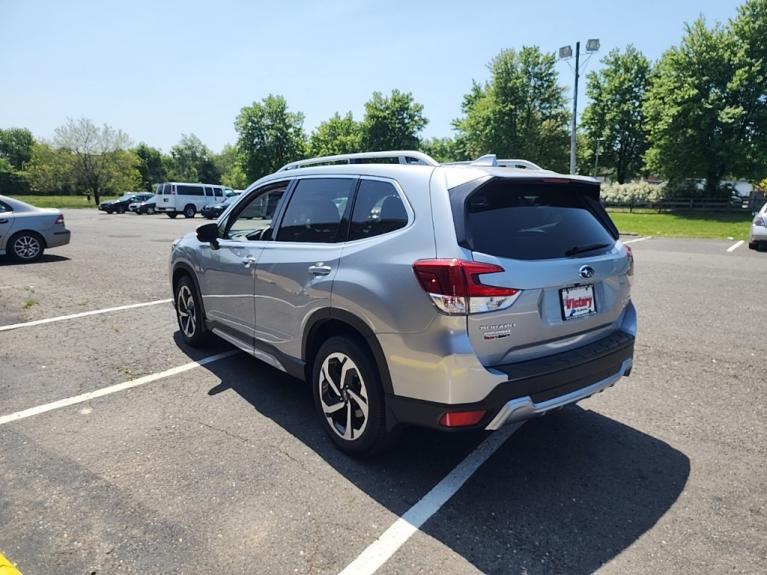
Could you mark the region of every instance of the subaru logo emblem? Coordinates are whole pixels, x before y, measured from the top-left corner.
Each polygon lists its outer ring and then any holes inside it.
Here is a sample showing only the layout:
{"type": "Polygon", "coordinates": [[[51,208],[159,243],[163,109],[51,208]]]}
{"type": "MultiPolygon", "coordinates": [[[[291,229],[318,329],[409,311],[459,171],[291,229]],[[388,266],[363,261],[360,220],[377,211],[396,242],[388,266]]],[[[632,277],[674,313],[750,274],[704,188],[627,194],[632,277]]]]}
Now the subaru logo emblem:
{"type": "Polygon", "coordinates": [[[587,265],[583,265],[579,270],[579,274],[582,278],[587,279],[589,279],[593,277],[595,272],[593,268],[587,265]]]}

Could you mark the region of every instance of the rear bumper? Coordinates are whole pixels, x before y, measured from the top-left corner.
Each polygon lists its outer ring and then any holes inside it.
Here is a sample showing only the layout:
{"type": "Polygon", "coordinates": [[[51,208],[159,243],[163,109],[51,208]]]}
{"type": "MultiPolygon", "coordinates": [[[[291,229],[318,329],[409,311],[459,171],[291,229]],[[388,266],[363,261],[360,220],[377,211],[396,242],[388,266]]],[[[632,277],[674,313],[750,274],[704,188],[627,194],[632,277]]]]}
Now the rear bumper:
{"type": "Polygon", "coordinates": [[[761,226],[752,225],[751,227],[750,242],[759,241],[767,241],[767,227],[761,226]]]}
{"type": "Polygon", "coordinates": [[[45,233],[46,247],[49,248],[58,247],[64,245],[69,244],[71,236],[71,232],[67,229],[50,232],[45,233]]]}
{"type": "Polygon", "coordinates": [[[404,423],[442,429],[439,420],[447,412],[485,410],[485,415],[475,426],[451,429],[481,428],[495,430],[506,424],[527,419],[584,399],[613,385],[623,376],[630,373],[633,362],[634,338],[630,333],[618,331],[593,343],[574,350],[542,358],[509,365],[495,366],[494,369],[505,374],[508,380],[498,384],[482,401],[465,404],[445,404],[395,396],[387,396],[387,406],[393,423],[404,423]]]}

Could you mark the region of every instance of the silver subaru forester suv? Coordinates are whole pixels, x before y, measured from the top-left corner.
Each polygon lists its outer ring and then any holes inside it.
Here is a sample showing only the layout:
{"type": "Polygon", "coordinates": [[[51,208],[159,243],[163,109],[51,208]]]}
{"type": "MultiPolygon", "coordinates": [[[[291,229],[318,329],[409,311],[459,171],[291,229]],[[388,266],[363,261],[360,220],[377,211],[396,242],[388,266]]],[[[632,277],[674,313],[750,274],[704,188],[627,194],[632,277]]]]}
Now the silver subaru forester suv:
{"type": "Polygon", "coordinates": [[[179,327],[186,343],[201,346],[212,333],[274,367],[311,383],[319,420],[339,449],[352,454],[368,453],[386,445],[394,430],[412,424],[447,430],[494,429],[588,398],[631,372],[637,318],[629,294],[634,258],[599,201],[599,183],[591,178],[557,174],[522,160],[499,160],[490,155],[473,162],[441,165],[421,152],[399,151],[342,155],[294,162],[252,184],[216,221],[173,243],[170,274],[179,327]]]}

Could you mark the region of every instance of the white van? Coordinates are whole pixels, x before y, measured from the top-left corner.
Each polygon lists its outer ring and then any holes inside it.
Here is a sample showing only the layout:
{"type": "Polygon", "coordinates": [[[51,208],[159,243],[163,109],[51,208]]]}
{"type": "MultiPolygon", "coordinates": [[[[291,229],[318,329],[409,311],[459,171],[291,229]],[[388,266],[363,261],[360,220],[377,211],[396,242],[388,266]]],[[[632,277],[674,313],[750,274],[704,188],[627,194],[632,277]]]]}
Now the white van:
{"type": "Polygon", "coordinates": [[[158,185],[156,199],[156,212],[165,213],[171,218],[175,218],[180,212],[187,218],[192,218],[206,205],[221,202],[225,198],[233,194],[233,189],[224,186],[198,183],[169,182],[158,185]]]}

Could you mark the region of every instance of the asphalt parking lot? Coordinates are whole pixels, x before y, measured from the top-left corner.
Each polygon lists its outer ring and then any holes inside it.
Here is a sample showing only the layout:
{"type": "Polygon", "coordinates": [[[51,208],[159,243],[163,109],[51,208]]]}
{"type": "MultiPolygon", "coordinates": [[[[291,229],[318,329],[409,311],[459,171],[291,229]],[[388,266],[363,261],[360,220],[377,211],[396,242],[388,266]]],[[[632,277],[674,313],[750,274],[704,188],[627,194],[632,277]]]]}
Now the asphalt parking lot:
{"type": "MultiPolygon", "coordinates": [[[[192,350],[181,345],[169,297],[166,266],[171,240],[205,221],[74,210],[65,212],[73,243],[48,253],[40,263],[20,266],[0,260],[0,327],[142,302],[153,304],[0,332],[0,551],[25,574],[97,573],[339,573],[483,442],[487,434],[448,435],[411,429],[391,451],[374,459],[353,460],[338,452],[315,421],[309,388],[239,351],[223,359],[90,400],[13,420],[2,417],[165,371],[233,348],[223,343],[210,350],[192,350]]],[[[763,572],[767,554],[767,325],[767,256],[726,241],[649,239],[632,242],[636,261],[634,296],[640,323],[633,374],[615,387],[578,405],[527,423],[503,442],[446,504],[391,556],[378,573],[554,573],[763,572]]]]}

